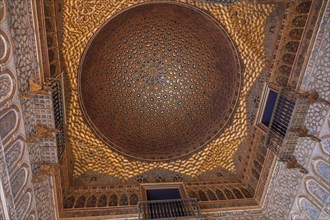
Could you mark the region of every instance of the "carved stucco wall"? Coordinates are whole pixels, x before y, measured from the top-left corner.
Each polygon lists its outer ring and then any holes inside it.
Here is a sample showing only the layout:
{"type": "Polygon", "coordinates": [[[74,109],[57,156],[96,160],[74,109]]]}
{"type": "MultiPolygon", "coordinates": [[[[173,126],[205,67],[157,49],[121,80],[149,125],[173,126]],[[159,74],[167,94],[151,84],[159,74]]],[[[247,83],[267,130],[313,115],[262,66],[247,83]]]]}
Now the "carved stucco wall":
{"type": "MultiPolygon", "coordinates": [[[[299,186],[299,190],[290,213],[290,217],[295,220],[304,218],[315,219],[329,219],[330,215],[330,140],[330,113],[329,106],[317,103],[310,107],[310,115],[314,112],[314,117],[310,117],[306,119],[307,124],[310,124],[309,131],[321,139],[321,143],[314,143],[314,148],[310,149],[310,157],[300,158],[301,161],[305,166],[309,172],[303,179],[299,186]],[[315,119],[324,118],[324,121],[315,119]]],[[[316,90],[323,99],[330,101],[330,70],[329,66],[330,60],[330,35],[328,30],[330,29],[330,7],[329,1],[314,45],[311,54],[306,70],[305,76],[301,88],[306,91],[311,91],[316,90]]]]}
{"type": "Polygon", "coordinates": [[[39,218],[42,219],[55,219],[55,210],[54,212],[55,207],[55,203],[54,203],[52,190],[54,189],[53,187],[53,183],[51,177],[46,177],[42,182],[36,183],[34,185],[36,200],[37,206],[36,206],[39,218]]]}
{"type": "Polygon", "coordinates": [[[1,195],[2,211],[4,218],[16,219],[31,218],[36,218],[35,203],[35,199],[33,195],[33,186],[31,182],[32,175],[28,153],[24,140],[25,133],[24,129],[24,125],[22,121],[22,107],[18,95],[18,78],[16,72],[16,61],[14,57],[15,46],[15,42],[12,37],[9,9],[7,2],[1,2],[0,31],[0,46],[1,50],[0,59],[0,90],[0,142],[1,150],[0,148],[1,184],[1,195]]]}
{"type": "MultiPolygon", "coordinates": [[[[330,110],[329,106],[319,103],[315,103],[309,106],[308,114],[305,120],[305,124],[309,132],[321,139],[321,143],[316,142],[308,138],[300,138],[295,151],[295,155],[298,161],[310,172],[306,175],[301,174],[298,170],[287,169],[285,164],[281,162],[276,163],[267,193],[262,208],[253,210],[243,210],[231,211],[208,214],[208,218],[213,219],[217,219],[221,217],[223,219],[287,219],[329,219],[330,215],[329,183],[330,179],[330,142],[329,138],[330,134],[329,123],[330,110]]],[[[329,35],[330,23],[330,6],[328,1],[322,20],[308,63],[302,84],[300,89],[304,91],[310,91],[317,90],[321,97],[329,101],[329,92],[330,74],[329,70],[330,50],[330,39],[329,35]]]]}
{"type": "MultiPolygon", "coordinates": [[[[52,188],[48,182],[43,182],[36,186],[32,183],[33,175],[38,169],[38,164],[43,155],[40,151],[40,144],[26,144],[25,141],[30,134],[34,131],[36,123],[43,117],[35,110],[36,103],[35,99],[19,99],[19,95],[29,90],[29,78],[35,80],[39,80],[39,68],[37,52],[36,35],[33,10],[33,1],[29,0],[1,0],[0,5],[0,120],[0,173],[1,177],[0,186],[0,218],[7,219],[55,219],[52,188]],[[51,203],[48,209],[44,207],[51,203]],[[44,206],[38,208],[40,204],[44,206]],[[42,212],[37,212],[42,209],[42,212]]],[[[40,99],[44,97],[36,97],[40,99]]]]}
{"type": "MultiPolygon", "coordinates": [[[[35,119],[32,110],[20,110],[28,101],[21,103],[17,96],[17,87],[22,91],[26,91],[27,79],[33,73],[37,73],[36,69],[32,70],[28,68],[37,68],[31,62],[36,62],[36,55],[31,56],[21,51],[36,51],[32,48],[24,48],[24,44],[29,47],[36,44],[30,42],[24,43],[23,39],[33,39],[34,35],[25,25],[33,28],[33,21],[27,17],[31,16],[31,5],[29,0],[11,0],[6,2],[7,10],[11,12],[6,14],[3,20],[2,15],[3,2],[0,0],[0,22],[1,30],[0,34],[5,50],[4,55],[0,55],[0,65],[1,70],[0,75],[1,90],[0,94],[0,108],[2,120],[2,126],[6,126],[7,131],[2,133],[0,141],[0,171],[1,175],[0,194],[0,217],[7,216],[14,219],[24,216],[37,216],[34,193],[38,193],[39,188],[31,185],[31,171],[29,158],[27,150],[31,148],[24,144],[25,131],[35,119]],[[16,183],[10,183],[21,170],[24,174],[24,181],[23,187],[16,183]],[[3,115],[9,111],[15,111],[13,123],[9,122],[3,115]],[[9,31],[8,16],[14,16],[11,27],[16,30],[9,31]],[[18,122],[23,113],[28,115],[30,111],[32,116],[26,115],[24,122],[18,122]],[[12,194],[12,188],[16,189],[19,188],[15,199],[12,194]],[[19,36],[23,32],[28,36],[19,36]],[[9,155],[16,155],[15,158],[9,155]],[[20,18],[16,17],[19,13],[20,18]],[[23,204],[31,204],[27,206],[23,204]]],[[[270,186],[262,209],[210,214],[209,219],[218,219],[222,216],[226,219],[287,219],[289,214],[293,217],[307,215],[301,207],[308,207],[307,197],[320,213],[315,215],[320,219],[330,216],[326,203],[329,207],[329,198],[313,196],[308,190],[308,184],[313,180],[327,191],[325,184],[327,176],[323,177],[316,172],[317,160],[329,160],[329,111],[327,106],[318,103],[311,106],[309,114],[305,122],[310,131],[322,139],[321,145],[306,138],[300,140],[296,152],[297,159],[307,168],[309,174],[304,176],[295,170],[288,170],[280,161],[276,164],[270,186]]],[[[329,6],[323,21],[321,28],[310,61],[311,66],[306,70],[307,76],[310,70],[310,77],[303,84],[317,89],[323,98],[329,99],[329,69],[323,69],[317,68],[313,73],[312,68],[329,62],[329,40],[329,34],[325,30],[329,29],[329,6]],[[315,61],[322,62],[313,64],[313,56],[315,61]],[[313,85],[307,82],[315,82],[313,85]],[[323,82],[318,83],[319,79],[323,82]]],[[[36,198],[39,205],[51,196],[49,189],[50,184],[46,181],[40,189],[44,194],[39,194],[36,198]]],[[[51,209],[39,215],[40,219],[52,219],[55,213],[51,209]]],[[[46,204],[47,208],[51,208],[51,204],[46,204]]]]}

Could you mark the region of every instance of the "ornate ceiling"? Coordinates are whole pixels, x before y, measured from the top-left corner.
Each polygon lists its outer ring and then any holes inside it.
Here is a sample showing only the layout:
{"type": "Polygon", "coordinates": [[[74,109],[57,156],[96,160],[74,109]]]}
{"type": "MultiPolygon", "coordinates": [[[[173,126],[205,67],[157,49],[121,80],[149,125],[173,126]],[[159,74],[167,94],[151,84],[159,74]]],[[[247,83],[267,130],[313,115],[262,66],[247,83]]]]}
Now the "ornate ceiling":
{"type": "Polygon", "coordinates": [[[107,144],[116,151],[138,159],[159,160],[169,160],[189,154],[202,147],[222,130],[234,109],[238,97],[240,85],[240,67],[238,55],[233,44],[225,30],[209,16],[196,8],[181,4],[173,3],[151,3],[141,5],[128,9],[107,22],[93,38],[82,61],[79,78],[82,107],[85,112],[85,117],[91,126],[107,144]]]}
{"type": "MultiPolygon", "coordinates": [[[[68,88],[71,94],[67,106],[68,138],[73,151],[74,164],[73,171],[74,178],[89,172],[112,176],[124,181],[140,174],[156,169],[161,169],[194,177],[215,169],[223,169],[235,173],[234,155],[247,136],[247,95],[261,73],[265,65],[264,42],[265,33],[264,29],[266,20],[275,6],[270,4],[252,5],[241,3],[227,5],[188,1],[186,5],[194,6],[205,11],[223,26],[226,31],[215,28],[213,20],[205,16],[189,25],[182,25],[188,20],[180,19],[180,24],[187,28],[195,28],[197,24],[205,19],[213,22],[208,25],[195,29],[196,33],[208,30],[216,30],[213,35],[224,36],[227,31],[237,48],[242,65],[242,87],[239,91],[239,101],[228,126],[198,152],[183,158],[169,161],[150,162],[133,159],[117,152],[121,149],[134,154],[139,153],[135,148],[123,148],[123,146],[141,146],[143,142],[135,141],[141,138],[132,131],[140,131],[138,125],[134,123],[134,119],[141,123],[142,119],[137,117],[145,108],[139,107],[137,94],[131,101],[129,105],[131,113],[136,112],[125,119],[126,126],[119,127],[119,131],[123,132],[127,129],[125,134],[129,137],[129,142],[125,143],[119,138],[106,141],[107,145],[89,126],[85,121],[83,112],[79,104],[78,75],[78,67],[85,49],[95,32],[110,18],[138,2],[134,1],[118,1],[105,3],[98,1],[87,1],[73,0],[64,2],[64,23],[63,54],[68,73],[68,88]],[[115,150],[108,146],[111,141],[120,147],[115,150]]],[[[215,37],[211,34],[208,38],[200,37],[200,40],[206,42],[196,47],[180,51],[182,58],[188,58],[185,53],[196,51],[199,57],[189,55],[190,62],[194,61],[199,62],[194,71],[189,73],[189,79],[182,81],[181,85],[170,84],[163,87],[171,90],[176,97],[169,100],[169,107],[163,109],[168,117],[158,117],[162,110],[152,113],[143,112],[142,117],[158,119],[159,125],[152,126],[152,119],[143,125],[149,128],[157,128],[150,131],[155,139],[148,140],[151,145],[156,141],[174,147],[178,145],[199,147],[209,140],[212,135],[219,131],[227,117],[223,115],[215,117],[215,112],[222,114],[229,111],[224,111],[216,105],[225,102],[230,103],[233,99],[237,90],[233,87],[229,87],[229,82],[236,87],[238,82],[237,70],[235,66],[218,65],[226,62],[222,59],[212,60],[209,67],[201,60],[207,58],[201,52],[206,49],[212,51],[211,56],[215,57],[217,53],[223,55],[222,50],[230,45],[227,40],[217,41],[218,49],[210,48],[208,42],[215,37]],[[190,85],[196,86],[196,80],[204,80],[206,75],[197,75],[199,68],[210,68],[212,75],[208,79],[211,87],[203,85],[207,89],[205,94],[193,89],[199,103],[195,105],[190,89],[190,85]],[[203,140],[201,145],[194,145],[200,136],[193,140],[180,129],[185,128],[192,129],[197,122],[208,129],[207,138],[203,140]],[[174,139],[169,140],[157,135],[166,120],[171,120],[178,123],[168,135],[174,139]],[[212,109],[211,115],[189,116],[191,106],[196,108],[198,112],[202,112],[206,109],[212,109]],[[185,109],[186,124],[180,123],[181,117],[174,107],[185,109]],[[221,96],[225,94],[229,99],[219,100],[212,97],[213,92],[221,96]],[[218,69],[220,73],[229,72],[235,72],[231,77],[225,74],[213,74],[218,69]],[[212,98],[212,102],[202,102],[209,94],[212,98]],[[228,87],[225,93],[221,84],[228,87]],[[175,88],[183,90],[179,93],[175,92],[175,88]],[[180,140],[178,135],[183,135],[184,139],[180,140]],[[183,108],[179,105],[181,99],[183,108]],[[196,116],[197,121],[191,120],[196,116]],[[219,84],[215,83],[219,79],[219,84]]],[[[123,102],[127,91],[132,91],[127,80],[124,87],[111,87],[109,95],[100,97],[101,88],[86,88],[98,95],[96,99],[107,100],[112,97],[123,102]]],[[[103,74],[109,77],[119,76],[124,69],[124,63],[117,60],[116,64],[108,63],[105,51],[100,54],[100,65],[109,65],[104,70],[103,74]],[[105,74],[118,65],[113,75],[105,74]]],[[[162,77],[162,69],[150,68],[145,76],[140,78],[140,84],[136,84],[136,91],[141,91],[142,85],[152,85],[152,78],[155,86],[162,77]]],[[[108,37],[117,41],[105,41],[103,43],[115,46],[118,57],[123,53],[120,49],[125,49],[125,38],[127,43],[132,42],[133,34],[129,33],[120,39],[113,34],[108,37]],[[115,42],[123,42],[116,46],[115,42]]],[[[87,109],[94,105],[96,112],[102,113],[104,109],[92,102],[87,107],[82,86],[82,96],[87,113],[94,124],[103,122],[104,113],[97,115],[87,109]]],[[[153,91],[149,88],[145,94],[141,94],[141,103],[152,105],[162,93],[153,91]],[[155,93],[155,97],[150,96],[155,93]]],[[[194,147],[185,152],[183,147],[167,158],[173,157],[193,151],[194,147]]],[[[104,135],[115,134],[111,127],[99,131],[104,135]]],[[[194,43],[197,39],[183,32],[182,37],[194,43]]],[[[145,159],[155,158],[150,147],[145,149],[148,153],[145,159]]],[[[179,71],[169,77],[172,81],[181,76],[179,71]]],[[[200,131],[206,131],[202,128],[189,130],[192,134],[196,134],[200,131]]],[[[118,22],[122,16],[130,17],[130,13],[124,13],[115,18],[118,22]]],[[[187,10],[188,6],[183,8],[189,13],[198,14],[198,10],[187,10]]],[[[125,104],[117,102],[116,106],[124,110],[125,104]]],[[[143,18],[137,14],[138,19],[130,21],[136,24],[143,18]]],[[[234,60],[233,56],[234,52],[230,52],[226,59],[234,60]]],[[[124,34],[125,30],[124,26],[115,30],[124,34]]],[[[114,28],[111,22],[103,28],[114,28]]],[[[180,33],[175,30],[169,29],[171,34],[180,33]]],[[[141,53],[147,50],[137,48],[137,52],[141,53]]],[[[141,59],[141,63],[147,63],[148,59],[141,59]]],[[[114,123],[114,119],[107,118],[108,122],[114,123]]],[[[187,71],[194,66],[182,68],[187,71]]],[[[148,109],[157,109],[157,104],[148,109]]],[[[96,78],[90,78],[92,82],[96,83],[96,78]]],[[[163,64],[163,70],[170,66],[163,64]]],[[[117,115],[123,119],[124,113],[117,115]]],[[[85,62],[89,59],[88,50],[87,55],[85,62]]],[[[170,16],[181,16],[174,13],[170,16]]],[[[92,64],[87,72],[92,70],[92,64]]],[[[150,39],[157,37],[150,35],[150,39]]],[[[169,149],[163,151],[170,153],[169,149]]],[[[90,60],[98,58],[94,56],[90,60]]],[[[174,64],[178,65],[177,59],[174,64]]]]}
{"type": "Polygon", "coordinates": [[[329,23],[329,1],[291,1],[286,4],[285,14],[275,26],[271,21],[280,7],[269,14],[271,6],[237,4],[225,6],[188,2],[214,15],[228,32],[239,52],[243,73],[242,89],[239,94],[238,107],[224,132],[215,137],[216,141],[209,144],[193,155],[171,161],[151,162],[138,160],[121,155],[105,144],[84,121],[84,116],[79,105],[78,69],[80,58],[96,30],[114,14],[124,11],[131,3],[112,2],[110,7],[96,0],[86,1],[65,1],[65,7],[52,0],[44,0],[55,5],[45,5],[45,25],[38,26],[44,38],[37,39],[38,22],[33,18],[36,12],[35,4],[44,1],[4,1],[0,1],[0,35],[5,36],[0,43],[4,45],[4,51],[0,50],[0,59],[5,70],[0,81],[3,97],[0,121],[3,126],[1,146],[1,185],[3,197],[0,202],[0,216],[13,219],[36,218],[44,219],[65,218],[123,218],[137,217],[137,202],[143,200],[143,186],[181,185],[189,198],[197,198],[206,219],[276,219],[297,218],[326,219],[329,215],[327,208],[327,183],[329,171],[328,110],[328,89],[326,79],[327,70],[324,64],[328,58],[329,36],[326,31],[329,23]],[[288,84],[302,83],[294,80],[305,74],[300,91],[317,91],[324,101],[310,105],[306,119],[299,106],[293,119],[298,124],[305,124],[310,133],[300,138],[295,149],[296,165],[277,162],[275,155],[264,146],[265,134],[253,125],[255,114],[250,111],[257,108],[264,77],[269,78],[268,72],[276,79],[284,79],[285,72],[276,71],[284,63],[288,66],[288,51],[295,59],[288,84]],[[65,86],[68,111],[68,125],[70,145],[63,150],[59,143],[63,129],[62,107],[57,104],[63,91],[60,86],[61,81],[45,75],[46,83],[42,80],[44,72],[41,65],[43,56],[54,64],[54,51],[58,42],[54,40],[55,10],[61,11],[63,7],[66,18],[64,42],[71,48],[64,48],[66,66],[65,75],[68,79],[65,86]],[[145,173],[158,174],[161,169],[164,175],[176,173],[196,178],[184,181],[178,176],[172,179],[146,179],[151,184],[137,184],[136,174],[143,183],[145,173]],[[231,172],[236,170],[243,166],[242,172],[236,173],[239,178],[232,180],[226,176],[224,182],[216,181],[209,175],[213,170],[231,172]],[[87,175],[83,186],[76,185],[66,179],[71,171],[71,149],[73,149],[75,180],[87,175]],[[111,178],[96,186],[92,183],[96,173],[111,178]],[[275,54],[266,42],[276,41],[268,35],[275,30],[277,38],[275,54]],[[307,168],[308,174],[303,175],[295,170],[295,166],[307,168]],[[271,61],[269,68],[263,69],[266,57],[271,61]],[[50,48],[42,52],[39,40],[50,48]],[[50,89],[49,84],[54,88],[51,95],[45,95],[50,89]],[[154,183],[165,180],[180,183],[154,183]],[[262,26],[263,35],[259,33],[258,25],[262,26]],[[31,78],[41,83],[31,84],[31,78]],[[88,178],[88,173],[93,173],[93,178],[88,178]],[[114,177],[123,182],[114,182],[114,177]],[[254,28],[244,27],[255,24],[254,28]],[[293,41],[299,45],[295,49],[293,41]],[[233,146],[230,151],[225,146],[233,146]],[[253,31],[246,35],[246,30],[253,31]]]}

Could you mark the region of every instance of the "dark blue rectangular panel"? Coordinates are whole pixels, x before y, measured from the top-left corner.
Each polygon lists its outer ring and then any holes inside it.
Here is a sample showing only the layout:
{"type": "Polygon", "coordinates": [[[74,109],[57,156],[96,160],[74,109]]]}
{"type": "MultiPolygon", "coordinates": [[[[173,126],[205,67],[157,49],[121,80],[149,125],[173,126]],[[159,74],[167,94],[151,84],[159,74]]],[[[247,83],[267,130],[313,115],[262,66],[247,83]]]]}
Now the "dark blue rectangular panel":
{"type": "Polygon", "coordinates": [[[268,127],[270,123],[270,122],[274,109],[277,97],[277,92],[270,90],[268,95],[265,108],[263,113],[262,120],[261,122],[268,127]]]}
{"type": "Polygon", "coordinates": [[[181,199],[181,197],[179,189],[155,189],[151,190],[147,190],[147,200],[162,200],[177,199],[181,199]]]}

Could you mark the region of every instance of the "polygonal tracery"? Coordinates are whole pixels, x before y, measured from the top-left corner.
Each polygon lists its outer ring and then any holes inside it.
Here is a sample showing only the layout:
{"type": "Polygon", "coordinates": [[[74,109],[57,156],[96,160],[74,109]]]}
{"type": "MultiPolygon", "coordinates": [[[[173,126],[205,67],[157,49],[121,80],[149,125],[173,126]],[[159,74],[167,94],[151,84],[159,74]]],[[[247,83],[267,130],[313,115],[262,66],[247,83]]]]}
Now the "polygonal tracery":
{"type": "Polygon", "coordinates": [[[86,119],[98,135],[112,148],[131,157],[150,160],[166,160],[186,155],[202,147],[216,135],[225,125],[234,109],[240,85],[240,71],[238,58],[234,45],[227,34],[220,25],[207,15],[192,7],[173,3],[153,3],[138,6],[125,11],[113,18],[100,29],[91,42],[81,63],[80,76],[80,99],[86,119]]]}

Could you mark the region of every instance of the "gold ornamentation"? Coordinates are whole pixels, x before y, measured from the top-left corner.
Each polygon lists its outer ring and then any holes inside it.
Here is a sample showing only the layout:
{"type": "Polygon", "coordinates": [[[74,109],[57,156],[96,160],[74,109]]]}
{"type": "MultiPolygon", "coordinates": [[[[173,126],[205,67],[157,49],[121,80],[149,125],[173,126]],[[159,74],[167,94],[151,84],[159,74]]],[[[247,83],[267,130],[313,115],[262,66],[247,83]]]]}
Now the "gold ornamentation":
{"type": "Polygon", "coordinates": [[[94,3],[94,12],[85,17],[83,23],[76,22],[81,14],[77,7],[79,0],[69,0],[64,2],[64,33],[62,46],[64,61],[67,67],[68,81],[67,85],[70,90],[70,97],[67,106],[67,126],[69,143],[72,147],[75,162],[73,175],[76,177],[88,171],[116,176],[124,181],[139,174],[158,168],[179,172],[183,174],[195,177],[204,172],[221,167],[230,171],[235,171],[233,156],[239,145],[247,135],[247,124],[246,97],[248,92],[265,65],[264,44],[264,30],[266,19],[273,9],[275,5],[267,4],[248,5],[241,3],[226,5],[195,1],[182,1],[207,11],[219,21],[227,30],[237,47],[244,67],[244,73],[243,86],[239,94],[240,98],[237,109],[230,126],[224,130],[222,134],[207,145],[204,149],[188,158],[167,162],[144,162],[128,159],[112,150],[98,138],[84,121],[83,116],[78,104],[78,98],[77,75],[80,58],[91,37],[98,28],[113,15],[134,4],[146,2],[129,0],[113,1],[106,2],[93,0],[88,2],[94,3]],[[89,152],[93,150],[93,157],[89,152]],[[85,144],[76,144],[82,142],[85,144]],[[245,22],[238,22],[240,20],[245,22]]]}
{"type": "Polygon", "coordinates": [[[53,91],[52,88],[46,85],[41,85],[35,82],[30,78],[29,81],[29,88],[31,93],[34,94],[48,95],[50,94],[48,93],[53,91]]]}
{"type": "Polygon", "coordinates": [[[47,133],[36,133],[32,135],[27,139],[29,140],[33,140],[43,138],[47,139],[51,139],[55,137],[51,134],[47,133]]]}
{"type": "Polygon", "coordinates": [[[93,40],[86,50],[86,54],[81,61],[78,79],[79,85],[80,105],[86,120],[95,133],[114,150],[129,157],[149,161],[167,161],[185,157],[201,149],[227,126],[236,105],[241,83],[241,68],[236,48],[228,35],[221,25],[202,11],[187,5],[166,2],[162,3],[144,4],[128,9],[107,22],[97,34],[93,36],[93,40]]]}
{"type": "Polygon", "coordinates": [[[32,99],[35,95],[36,94],[32,94],[28,92],[23,92],[25,93],[19,93],[18,96],[19,98],[24,99],[32,99]]]}
{"type": "Polygon", "coordinates": [[[299,137],[306,137],[310,138],[314,141],[318,142],[322,142],[321,141],[319,138],[312,134],[310,134],[306,126],[304,124],[303,126],[295,129],[291,129],[289,130],[297,133],[299,137]]]}
{"type": "Polygon", "coordinates": [[[302,165],[298,163],[297,159],[293,155],[281,161],[288,163],[287,164],[287,168],[290,169],[299,169],[300,172],[304,174],[307,174],[308,172],[302,165]]]}
{"type": "Polygon", "coordinates": [[[39,123],[36,127],[36,133],[43,134],[48,134],[53,132],[58,133],[62,132],[58,129],[54,128],[50,128],[40,124],[39,123]]]}
{"type": "Polygon", "coordinates": [[[44,138],[47,139],[53,139],[54,137],[53,133],[60,133],[61,131],[55,128],[49,128],[43,125],[38,124],[36,127],[35,134],[30,135],[25,142],[29,144],[38,143],[38,139],[44,138]]]}
{"type": "Polygon", "coordinates": [[[314,103],[319,102],[330,106],[330,102],[326,100],[321,98],[318,93],[318,92],[314,90],[315,91],[307,92],[297,92],[298,96],[307,100],[311,103],[314,103]]]}
{"type": "Polygon", "coordinates": [[[32,136],[28,136],[30,137],[26,138],[24,142],[27,144],[35,144],[40,143],[38,142],[40,141],[32,136]]]}
{"type": "Polygon", "coordinates": [[[37,83],[30,78],[29,81],[29,91],[22,93],[18,94],[19,98],[24,99],[32,99],[34,96],[39,95],[50,95],[50,91],[51,93],[53,90],[52,88],[46,85],[42,85],[37,83]]]}
{"type": "Polygon", "coordinates": [[[43,181],[44,181],[45,177],[50,176],[54,176],[58,173],[59,167],[59,165],[57,164],[51,164],[44,162],[46,161],[42,161],[39,163],[39,167],[40,167],[37,173],[33,175],[32,180],[33,183],[39,183],[43,181]]]}

